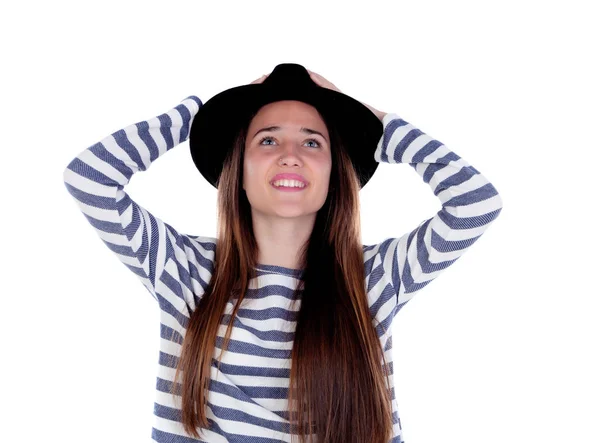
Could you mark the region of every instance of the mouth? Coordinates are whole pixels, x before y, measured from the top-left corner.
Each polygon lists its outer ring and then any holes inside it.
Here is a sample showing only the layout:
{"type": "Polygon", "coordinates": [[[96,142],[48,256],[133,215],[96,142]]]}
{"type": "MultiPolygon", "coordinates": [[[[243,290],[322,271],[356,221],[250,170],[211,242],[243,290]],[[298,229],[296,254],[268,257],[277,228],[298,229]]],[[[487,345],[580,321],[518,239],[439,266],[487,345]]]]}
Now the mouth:
{"type": "Polygon", "coordinates": [[[304,191],[308,188],[308,184],[306,183],[302,185],[304,186],[299,186],[297,182],[296,183],[289,186],[286,186],[280,183],[280,185],[279,186],[271,182],[271,186],[275,189],[282,192],[299,192],[304,191]]]}
{"type": "MultiPolygon", "coordinates": [[[[295,173],[278,173],[270,179],[270,183],[272,184],[278,181],[288,180],[288,185],[300,186],[301,184],[308,185],[308,181],[302,175],[295,173]]],[[[284,183],[279,183],[282,184],[284,183]]]]}
{"type": "Polygon", "coordinates": [[[302,174],[287,172],[285,173],[279,173],[273,176],[270,181],[270,185],[276,189],[283,192],[298,192],[306,189],[309,184],[302,174]]]}

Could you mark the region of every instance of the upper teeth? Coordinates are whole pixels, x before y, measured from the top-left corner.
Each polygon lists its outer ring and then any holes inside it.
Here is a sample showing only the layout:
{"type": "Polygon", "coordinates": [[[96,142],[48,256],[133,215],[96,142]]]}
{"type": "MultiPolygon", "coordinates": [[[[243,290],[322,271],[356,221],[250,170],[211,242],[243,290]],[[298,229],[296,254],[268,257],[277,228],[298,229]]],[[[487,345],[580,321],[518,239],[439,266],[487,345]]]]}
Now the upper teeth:
{"type": "Polygon", "coordinates": [[[297,180],[278,180],[272,183],[276,186],[297,187],[303,187],[306,185],[302,182],[297,180]]]}

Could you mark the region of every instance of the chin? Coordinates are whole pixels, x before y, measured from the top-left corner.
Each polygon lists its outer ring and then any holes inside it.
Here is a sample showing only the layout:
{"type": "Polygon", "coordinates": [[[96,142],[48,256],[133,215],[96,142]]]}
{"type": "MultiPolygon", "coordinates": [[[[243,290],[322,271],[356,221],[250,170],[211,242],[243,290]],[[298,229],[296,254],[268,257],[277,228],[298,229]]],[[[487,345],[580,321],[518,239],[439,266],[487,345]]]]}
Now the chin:
{"type": "Polygon", "coordinates": [[[308,212],[292,208],[288,209],[290,210],[275,210],[270,213],[275,216],[285,218],[289,218],[304,217],[308,216],[312,214],[312,212],[308,212]]]}

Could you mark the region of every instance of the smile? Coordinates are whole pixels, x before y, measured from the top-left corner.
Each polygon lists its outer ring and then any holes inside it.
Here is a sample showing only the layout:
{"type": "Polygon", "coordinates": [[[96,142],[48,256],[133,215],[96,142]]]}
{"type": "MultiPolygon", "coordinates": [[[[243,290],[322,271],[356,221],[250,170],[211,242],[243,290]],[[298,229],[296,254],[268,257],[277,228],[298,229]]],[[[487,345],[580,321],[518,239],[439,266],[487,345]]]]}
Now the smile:
{"type": "Polygon", "coordinates": [[[278,186],[274,184],[271,184],[272,187],[279,191],[284,192],[300,192],[305,190],[308,186],[309,185],[304,185],[303,187],[291,186],[278,186]]]}

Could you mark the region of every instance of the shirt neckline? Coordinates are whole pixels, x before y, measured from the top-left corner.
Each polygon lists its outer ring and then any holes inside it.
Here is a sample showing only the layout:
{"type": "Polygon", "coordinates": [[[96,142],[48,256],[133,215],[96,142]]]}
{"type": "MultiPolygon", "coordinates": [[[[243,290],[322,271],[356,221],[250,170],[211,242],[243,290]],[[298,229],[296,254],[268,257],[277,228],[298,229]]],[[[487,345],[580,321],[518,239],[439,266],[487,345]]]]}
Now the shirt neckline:
{"type": "Polygon", "coordinates": [[[304,269],[287,268],[282,266],[265,264],[261,263],[257,263],[256,270],[268,273],[273,273],[295,277],[301,277],[304,271],[304,269]]]}

